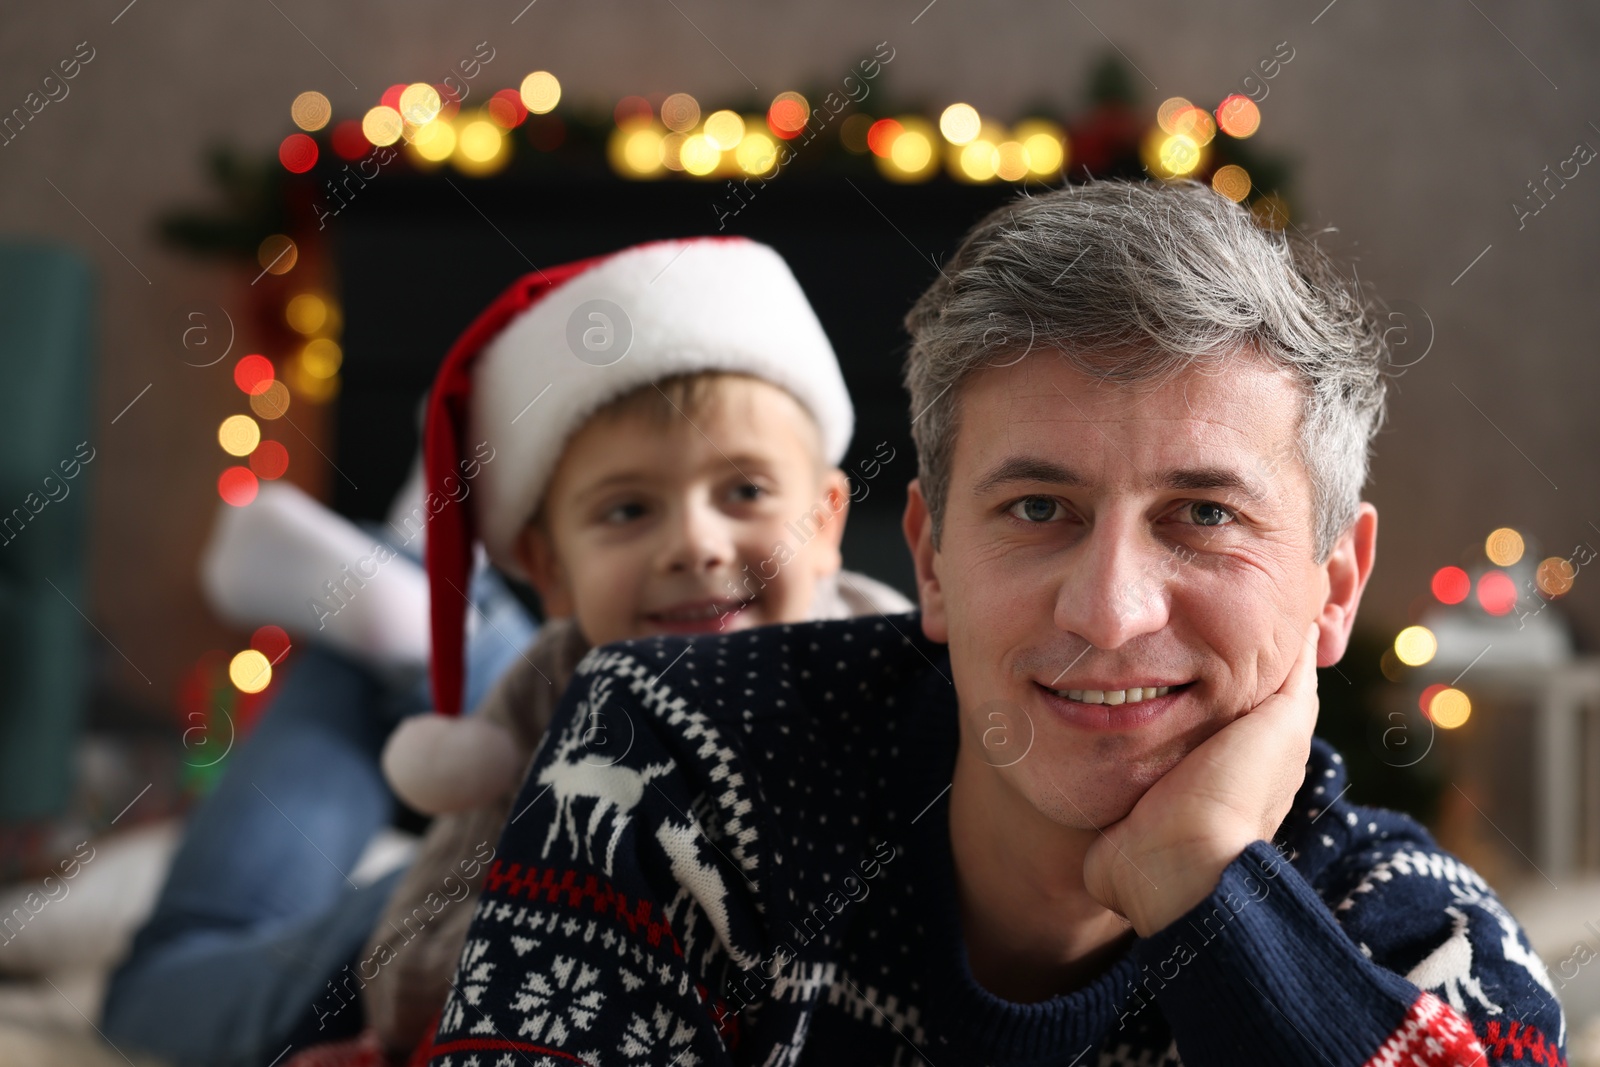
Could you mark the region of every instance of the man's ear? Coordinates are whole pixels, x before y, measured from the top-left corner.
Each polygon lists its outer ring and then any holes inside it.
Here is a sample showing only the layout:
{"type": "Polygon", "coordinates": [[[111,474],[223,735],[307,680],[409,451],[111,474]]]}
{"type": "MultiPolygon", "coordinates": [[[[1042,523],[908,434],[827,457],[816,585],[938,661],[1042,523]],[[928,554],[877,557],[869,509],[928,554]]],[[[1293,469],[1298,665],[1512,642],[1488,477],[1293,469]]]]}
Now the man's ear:
{"type": "Polygon", "coordinates": [[[1374,565],[1378,515],[1374,504],[1362,501],[1356,520],[1339,540],[1323,566],[1328,582],[1327,596],[1316,619],[1320,632],[1317,653],[1317,667],[1327,667],[1336,664],[1345,653],[1361,597],[1374,565]]]}
{"type": "Polygon", "coordinates": [[[514,545],[515,554],[538,594],[547,618],[571,617],[575,612],[573,598],[550,537],[538,521],[529,521],[514,545]]]}
{"type": "Polygon", "coordinates": [[[937,569],[938,552],[933,545],[931,516],[920,488],[920,480],[914,478],[908,483],[906,508],[903,517],[903,529],[914,563],[922,629],[929,641],[948,643],[948,624],[937,569]]]}

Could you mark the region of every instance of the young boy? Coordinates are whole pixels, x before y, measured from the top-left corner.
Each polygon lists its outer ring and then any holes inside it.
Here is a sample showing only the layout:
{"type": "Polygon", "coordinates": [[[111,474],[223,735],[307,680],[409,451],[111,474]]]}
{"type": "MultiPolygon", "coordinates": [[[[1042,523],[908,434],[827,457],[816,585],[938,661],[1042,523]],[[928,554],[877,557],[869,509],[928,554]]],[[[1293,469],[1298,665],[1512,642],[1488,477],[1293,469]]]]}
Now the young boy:
{"type": "MultiPolygon", "coordinates": [[[[834,353],[789,269],[771,248],[739,238],[656,242],[529,276],[512,287],[469,329],[447,359],[432,393],[426,439],[430,483],[457,479],[468,491],[447,490],[429,524],[427,555],[433,598],[435,716],[411,718],[390,738],[383,765],[397,793],[415,807],[438,816],[359,960],[329,981],[317,1016],[336,1014],[359,995],[369,1025],[358,1044],[400,1061],[417,1045],[446,998],[486,868],[528,766],[578,660],[593,646],[664,632],[713,636],[765,624],[908,611],[911,603],[881,582],[841,570],[840,541],[851,489],[839,466],[853,430],[853,411],[834,353]],[[536,641],[470,718],[459,719],[464,580],[475,540],[499,568],[534,585],[549,616],[536,641]]],[[[590,759],[599,768],[622,757],[630,724],[595,720],[590,759]]]]}

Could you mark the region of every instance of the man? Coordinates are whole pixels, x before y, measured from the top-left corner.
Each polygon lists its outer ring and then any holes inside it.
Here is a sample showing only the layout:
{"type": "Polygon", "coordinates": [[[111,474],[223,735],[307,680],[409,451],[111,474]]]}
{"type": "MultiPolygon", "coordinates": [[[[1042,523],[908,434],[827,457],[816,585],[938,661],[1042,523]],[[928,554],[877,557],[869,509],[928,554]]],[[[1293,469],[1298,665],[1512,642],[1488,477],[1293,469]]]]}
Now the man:
{"type": "MultiPolygon", "coordinates": [[[[609,644],[581,663],[508,823],[427,1062],[730,1064],[1379,1064],[1563,1063],[1564,1019],[1544,968],[1490,888],[1409,817],[1346,803],[1342,758],[1316,738],[1316,668],[1341,659],[1375,555],[1376,509],[1361,500],[1370,443],[1383,420],[1386,346],[1360,293],[1308,241],[1257,229],[1247,211],[1194,182],[1154,185],[1101,182],[1022,199],[981,221],[906,319],[913,342],[906,369],[919,465],[904,514],[921,607],[911,614],[609,644]]],[[[733,558],[709,542],[694,560],[660,561],[715,590],[733,558]]]]}

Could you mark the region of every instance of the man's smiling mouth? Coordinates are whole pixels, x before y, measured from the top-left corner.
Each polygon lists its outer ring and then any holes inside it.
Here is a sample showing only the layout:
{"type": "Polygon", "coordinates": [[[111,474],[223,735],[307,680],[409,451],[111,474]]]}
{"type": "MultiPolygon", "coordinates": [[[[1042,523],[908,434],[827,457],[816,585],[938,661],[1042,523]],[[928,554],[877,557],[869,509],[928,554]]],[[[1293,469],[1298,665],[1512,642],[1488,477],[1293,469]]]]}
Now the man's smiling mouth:
{"type": "Polygon", "coordinates": [[[1189,687],[1193,682],[1146,686],[1131,686],[1115,689],[1058,689],[1040,685],[1045,690],[1059,697],[1087,704],[1110,705],[1133,704],[1183,690],[1189,687]]]}

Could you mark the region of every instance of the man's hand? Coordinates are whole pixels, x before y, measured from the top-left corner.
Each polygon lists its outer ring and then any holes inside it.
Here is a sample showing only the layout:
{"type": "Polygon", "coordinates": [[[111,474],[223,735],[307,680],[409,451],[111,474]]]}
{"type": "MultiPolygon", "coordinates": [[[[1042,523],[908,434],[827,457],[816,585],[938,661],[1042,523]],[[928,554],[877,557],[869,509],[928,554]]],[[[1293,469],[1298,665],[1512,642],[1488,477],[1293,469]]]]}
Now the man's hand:
{"type": "Polygon", "coordinates": [[[1127,816],[1105,828],[1086,854],[1084,868],[1085,888],[1096,901],[1130,921],[1140,936],[1147,936],[1167,926],[1205,899],[1218,885],[1223,870],[1253,841],[1273,839],[1303,781],[1319,706],[1315,665],[1319,627],[1312,623],[1298,657],[1279,690],[1209,738],[1153,785],[1127,816]]]}

